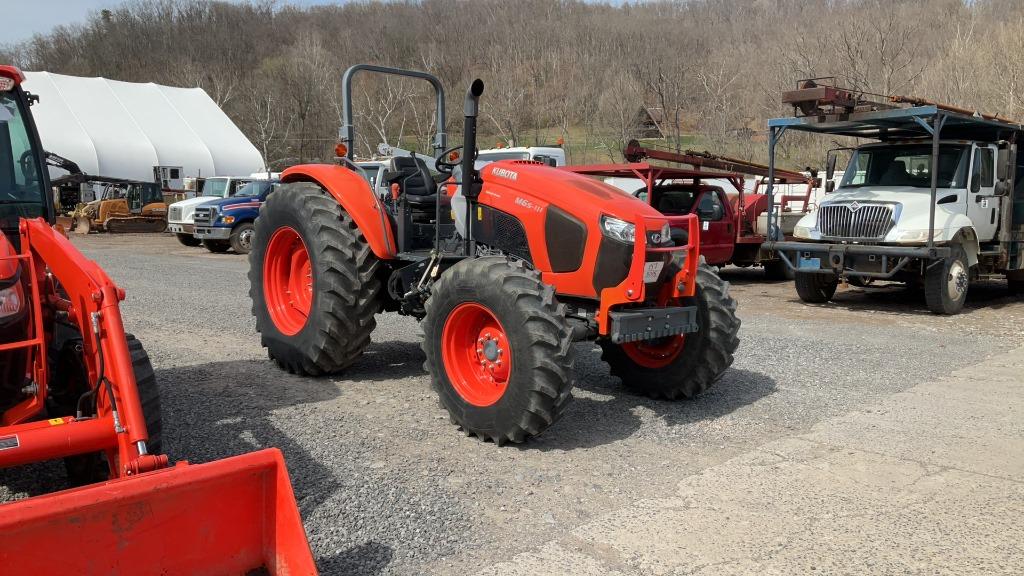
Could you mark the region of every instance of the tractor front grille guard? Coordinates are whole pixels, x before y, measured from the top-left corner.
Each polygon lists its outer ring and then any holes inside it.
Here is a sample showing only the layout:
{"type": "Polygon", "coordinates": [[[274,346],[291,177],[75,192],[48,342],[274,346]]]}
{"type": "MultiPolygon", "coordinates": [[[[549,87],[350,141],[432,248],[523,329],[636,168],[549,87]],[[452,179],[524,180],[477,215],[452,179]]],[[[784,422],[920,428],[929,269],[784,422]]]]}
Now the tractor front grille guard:
{"type": "Polygon", "coordinates": [[[599,309],[597,315],[598,333],[603,336],[609,335],[611,323],[610,310],[617,306],[642,303],[648,300],[646,292],[649,288],[644,279],[649,254],[672,255],[679,254],[683,255],[683,263],[671,278],[664,278],[658,289],[656,300],[658,306],[666,306],[677,299],[694,295],[699,255],[699,220],[695,214],[676,216],[639,217],[632,222],[636,228],[632,260],[626,279],[617,285],[603,289],[600,294],[599,309]],[[648,245],[648,239],[654,234],[660,234],[666,223],[671,228],[688,230],[687,244],[680,246],[648,245]]]}

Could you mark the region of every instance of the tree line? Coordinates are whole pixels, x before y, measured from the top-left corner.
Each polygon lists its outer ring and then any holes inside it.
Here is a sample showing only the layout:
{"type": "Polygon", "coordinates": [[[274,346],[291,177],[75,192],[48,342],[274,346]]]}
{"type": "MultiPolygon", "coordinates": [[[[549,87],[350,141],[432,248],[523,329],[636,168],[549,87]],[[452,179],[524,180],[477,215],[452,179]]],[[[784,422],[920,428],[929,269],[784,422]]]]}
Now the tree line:
{"type": "MultiPolygon", "coordinates": [[[[454,143],[461,138],[461,97],[473,78],[483,78],[487,86],[481,109],[480,144],[537,145],[563,140],[572,163],[621,159],[622,145],[635,134],[635,115],[642,106],[659,110],[665,145],[713,150],[764,161],[766,119],[789,113],[779,98],[801,78],[835,76],[840,84],[873,93],[914,95],[1014,118],[1024,117],[1020,86],[1024,81],[1024,3],[1014,0],[695,0],[611,4],[570,0],[443,0],[360,2],[303,8],[266,1],[232,3],[203,0],[138,0],[92,14],[85,20],[0,49],[0,61],[11,61],[27,69],[205,89],[261,151],[271,167],[331,158],[341,120],[341,73],[352,64],[365,62],[430,71],[443,81],[451,111],[445,128],[454,143]]],[[[380,142],[426,151],[436,126],[429,88],[416,82],[363,76],[356,82],[357,153],[369,155],[380,142]]],[[[779,153],[790,165],[821,165],[823,143],[788,134],[779,153]]]]}

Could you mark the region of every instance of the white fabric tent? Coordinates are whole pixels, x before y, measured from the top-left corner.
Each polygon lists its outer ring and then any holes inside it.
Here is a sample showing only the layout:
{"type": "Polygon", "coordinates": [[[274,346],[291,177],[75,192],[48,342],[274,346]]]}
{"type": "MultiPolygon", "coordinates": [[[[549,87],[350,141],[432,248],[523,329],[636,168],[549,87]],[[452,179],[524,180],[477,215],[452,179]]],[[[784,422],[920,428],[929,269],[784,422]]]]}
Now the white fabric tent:
{"type": "Polygon", "coordinates": [[[256,148],[201,88],[182,88],[62,75],[45,72],[27,72],[24,89],[41,97],[32,110],[45,149],[76,162],[85,174],[148,181],[153,181],[153,166],[182,166],[184,177],[235,176],[264,171],[264,161],[256,148]]]}

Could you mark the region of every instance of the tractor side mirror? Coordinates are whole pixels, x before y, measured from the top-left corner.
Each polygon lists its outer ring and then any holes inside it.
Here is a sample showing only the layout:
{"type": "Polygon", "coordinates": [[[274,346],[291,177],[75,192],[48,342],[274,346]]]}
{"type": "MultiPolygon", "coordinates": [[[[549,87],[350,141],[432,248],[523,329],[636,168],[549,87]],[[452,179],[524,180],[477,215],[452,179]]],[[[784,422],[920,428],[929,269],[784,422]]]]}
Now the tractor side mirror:
{"type": "Polygon", "coordinates": [[[834,152],[830,151],[827,155],[826,166],[826,180],[831,181],[834,177],[837,160],[837,156],[834,152]]]}

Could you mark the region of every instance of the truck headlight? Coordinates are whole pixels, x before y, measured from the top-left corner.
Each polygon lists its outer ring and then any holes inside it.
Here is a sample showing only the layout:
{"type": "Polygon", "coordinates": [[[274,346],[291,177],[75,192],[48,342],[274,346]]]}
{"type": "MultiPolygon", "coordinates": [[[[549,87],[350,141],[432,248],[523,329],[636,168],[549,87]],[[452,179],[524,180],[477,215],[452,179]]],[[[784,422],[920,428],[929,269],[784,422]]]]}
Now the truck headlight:
{"type": "Polygon", "coordinates": [[[0,291],[0,320],[15,316],[21,312],[24,300],[20,282],[0,291]]]}
{"type": "MultiPolygon", "coordinates": [[[[897,233],[895,237],[894,241],[899,242],[927,242],[929,233],[928,229],[919,229],[917,230],[904,230],[897,233]]],[[[943,236],[943,229],[936,229],[932,237],[935,240],[941,240],[943,236]]]]}
{"type": "Polygon", "coordinates": [[[221,222],[225,224],[231,224],[235,221],[235,217],[233,216],[224,216],[221,218],[221,222]]]}
{"type": "Polygon", "coordinates": [[[800,226],[798,225],[794,227],[794,236],[799,238],[811,239],[811,228],[804,226],[800,226]]]}
{"type": "Polygon", "coordinates": [[[626,221],[609,216],[602,216],[601,221],[601,226],[603,234],[608,237],[626,243],[633,243],[635,240],[635,225],[626,221]]]}

